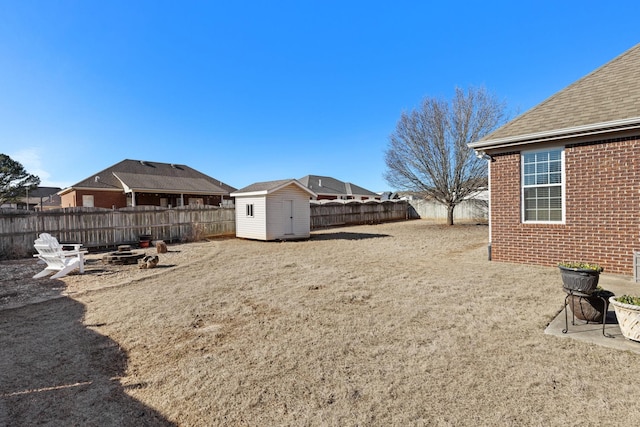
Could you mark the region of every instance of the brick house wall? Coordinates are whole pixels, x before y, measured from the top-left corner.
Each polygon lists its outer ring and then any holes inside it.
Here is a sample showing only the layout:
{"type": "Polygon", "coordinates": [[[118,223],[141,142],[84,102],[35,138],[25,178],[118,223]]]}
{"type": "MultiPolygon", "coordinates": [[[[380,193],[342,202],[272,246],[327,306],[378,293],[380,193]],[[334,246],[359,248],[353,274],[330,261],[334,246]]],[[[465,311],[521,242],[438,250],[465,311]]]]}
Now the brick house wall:
{"type": "MultiPolygon", "coordinates": [[[[127,207],[127,196],[124,192],[89,190],[75,190],[61,196],[61,207],[78,207],[83,206],[82,199],[82,195],[94,195],[94,207],[106,208],[111,209],[112,207],[119,208],[127,207]]],[[[173,194],[168,195],[145,193],[136,193],[136,204],[139,206],[145,205],[160,206],[160,199],[166,196],[168,204],[174,207],[179,206],[179,202],[180,196],[173,194]]],[[[203,203],[208,205],[217,206],[222,202],[222,196],[216,195],[207,196],[195,195],[184,195],[184,201],[185,205],[189,204],[191,199],[202,200],[203,203]]]]}
{"type": "Polygon", "coordinates": [[[524,224],[521,219],[521,191],[520,152],[493,154],[494,160],[491,164],[491,246],[492,260],[552,266],[563,260],[580,260],[600,263],[606,272],[633,275],[633,251],[640,251],[640,137],[634,137],[565,146],[565,224],[524,224]]]}
{"type": "MultiPolygon", "coordinates": [[[[136,193],[136,205],[142,205],[161,206],[161,198],[167,198],[167,204],[174,207],[179,206],[180,195],[171,194],[136,193]]],[[[218,206],[222,201],[222,196],[216,195],[193,195],[185,194],[183,197],[185,205],[188,205],[196,200],[201,201],[204,205],[218,206]]]]}
{"type": "Polygon", "coordinates": [[[114,205],[117,208],[127,207],[126,195],[122,192],[108,191],[84,190],[74,190],[61,196],[61,208],[72,207],[79,207],[83,206],[82,199],[83,195],[94,195],[94,207],[107,208],[111,209],[114,205]]]}
{"type": "Polygon", "coordinates": [[[60,196],[61,200],[61,206],[62,208],[69,207],[75,207],[76,205],[75,196],[75,192],[70,192],[60,196]]]}

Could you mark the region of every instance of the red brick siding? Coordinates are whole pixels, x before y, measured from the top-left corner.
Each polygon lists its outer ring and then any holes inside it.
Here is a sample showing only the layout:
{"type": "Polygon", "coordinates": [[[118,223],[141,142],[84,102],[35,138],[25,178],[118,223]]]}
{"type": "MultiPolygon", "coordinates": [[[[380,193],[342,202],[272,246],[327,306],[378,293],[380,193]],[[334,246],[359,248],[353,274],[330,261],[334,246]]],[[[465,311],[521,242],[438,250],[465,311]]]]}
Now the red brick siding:
{"type": "Polygon", "coordinates": [[[94,207],[111,208],[114,206],[117,208],[126,207],[126,195],[122,192],[105,191],[85,190],[75,190],[61,196],[61,207],[79,207],[83,206],[82,201],[82,195],[94,195],[94,207]]]}
{"type": "Polygon", "coordinates": [[[604,266],[607,272],[633,275],[633,250],[640,250],[640,151],[640,139],[610,141],[587,145],[569,146],[565,147],[565,212],[566,224],[525,224],[521,223],[520,153],[510,153],[493,156],[495,160],[491,165],[491,204],[492,260],[553,266],[559,261],[572,259],[596,262],[604,266]]]}
{"type": "MultiPolygon", "coordinates": [[[[120,208],[127,207],[127,198],[124,192],[118,192],[87,190],[76,190],[61,196],[61,207],[71,207],[82,206],[82,195],[94,195],[94,206],[104,208],[120,208]]],[[[136,205],[140,206],[145,205],[160,206],[160,198],[165,196],[168,200],[168,205],[175,207],[179,205],[180,195],[163,195],[147,193],[136,193],[136,205]]],[[[204,204],[217,206],[222,202],[222,197],[217,195],[208,196],[192,195],[184,195],[184,203],[188,206],[190,198],[202,199],[204,204]]]]}
{"type": "Polygon", "coordinates": [[[63,195],[61,195],[61,206],[62,208],[69,207],[76,207],[75,192],[76,191],[72,191],[63,195]]]}
{"type": "MultiPolygon", "coordinates": [[[[145,205],[156,206],[160,206],[161,198],[167,198],[167,204],[173,207],[179,206],[180,195],[168,194],[136,193],[136,205],[140,206],[145,205]]],[[[213,195],[189,195],[185,194],[183,197],[185,206],[190,204],[190,199],[201,199],[205,205],[218,206],[222,200],[221,196],[213,195]]]]}

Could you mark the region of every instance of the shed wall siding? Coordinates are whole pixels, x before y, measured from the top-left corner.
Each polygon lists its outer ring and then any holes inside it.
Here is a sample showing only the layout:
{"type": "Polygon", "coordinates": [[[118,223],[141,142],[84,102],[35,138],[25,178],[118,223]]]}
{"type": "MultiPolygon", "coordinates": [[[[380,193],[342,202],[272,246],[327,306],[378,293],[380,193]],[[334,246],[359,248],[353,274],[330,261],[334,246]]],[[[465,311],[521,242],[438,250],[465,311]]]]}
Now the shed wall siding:
{"type": "Polygon", "coordinates": [[[633,275],[633,252],[640,249],[640,137],[629,139],[622,139],[565,147],[565,164],[566,190],[565,205],[566,219],[565,224],[526,224],[521,221],[520,174],[520,152],[495,155],[491,167],[491,238],[492,260],[552,266],[563,260],[579,260],[599,263],[610,273],[633,275]]]}
{"type": "Polygon", "coordinates": [[[309,194],[303,190],[294,185],[290,185],[282,189],[267,196],[267,240],[299,238],[308,238],[310,235],[310,211],[309,194]],[[286,234],[285,225],[285,221],[289,214],[284,212],[285,200],[293,200],[293,234],[286,234]]]}
{"type": "Polygon", "coordinates": [[[265,197],[236,197],[236,237],[263,240],[267,240],[266,227],[266,201],[265,197]],[[254,205],[253,211],[254,217],[246,217],[246,207],[249,203],[254,205]]]}

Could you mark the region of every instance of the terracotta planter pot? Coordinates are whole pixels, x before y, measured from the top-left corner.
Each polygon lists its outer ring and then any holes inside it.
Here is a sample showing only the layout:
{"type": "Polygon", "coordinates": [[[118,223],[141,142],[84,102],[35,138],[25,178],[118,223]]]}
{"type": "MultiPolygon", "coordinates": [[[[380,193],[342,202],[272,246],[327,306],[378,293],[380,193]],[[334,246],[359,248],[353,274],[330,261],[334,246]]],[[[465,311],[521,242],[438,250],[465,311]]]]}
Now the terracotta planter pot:
{"type": "Polygon", "coordinates": [[[594,292],[598,285],[600,272],[592,270],[585,269],[571,268],[559,266],[561,273],[564,288],[571,291],[587,294],[594,292]]]}
{"type": "Polygon", "coordinates": [[[568,303],[575,317],[580,320],[591,322],[601,322],[604,316],[606,316],[606,310],[608,307],[607,300],[614,294],[608,291],[602,291],[594,293],[590,296],[584,297],[573,295],[568,296],[568,303]]]}
{"type": "Polygon", "coordinates": [[[139,247],[142,248],[148,248],[150,245],[151,239],[151,235],[140,235],[139,238],[139,247]]]}

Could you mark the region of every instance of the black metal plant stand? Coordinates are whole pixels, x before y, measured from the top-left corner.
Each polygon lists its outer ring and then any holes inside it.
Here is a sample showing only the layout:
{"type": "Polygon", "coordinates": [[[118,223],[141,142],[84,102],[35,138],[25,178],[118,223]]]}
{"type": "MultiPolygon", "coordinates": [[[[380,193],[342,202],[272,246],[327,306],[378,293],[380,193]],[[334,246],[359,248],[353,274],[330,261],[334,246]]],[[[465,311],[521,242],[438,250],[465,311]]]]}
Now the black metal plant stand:
{"type": "MultiPolygon", "coordinates": [[[[565,329],[562,330],[562,333],[568,333],[568,320],[567,309],[568,301],[572,296],[576,296],[581,298],[586,297],[596,297],[603,301],[604,307],[604,311],[602,317],[602,332],[604,337],[610,338],[614,338],[613,336],[605,332],[606,317],[608,310],[609,303],[608,299],[598,294],[589,294],[569,289],[563,287],[563,289],[567,294],[565,298],[564,304],[565,318],[565,329]]],[[[575,325],[575,314],[572,309],[572,325],[575,325]]]]}

